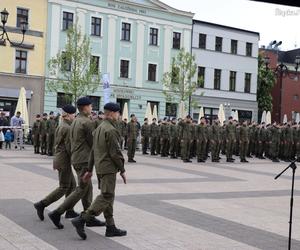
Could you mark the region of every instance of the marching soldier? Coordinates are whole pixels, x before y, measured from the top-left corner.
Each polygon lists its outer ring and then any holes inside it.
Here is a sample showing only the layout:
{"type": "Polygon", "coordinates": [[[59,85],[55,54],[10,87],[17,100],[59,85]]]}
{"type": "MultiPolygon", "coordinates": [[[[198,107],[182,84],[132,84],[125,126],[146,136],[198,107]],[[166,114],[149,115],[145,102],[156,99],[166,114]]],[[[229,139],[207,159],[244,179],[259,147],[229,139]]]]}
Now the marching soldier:
{"type": "Polygon", "coordinates": [[[167,122],[167,118],[165,117],[162,122],[161,126],[160,127],[160,134],[161,152],[161,157],[167,157],[168,155],[168,147],[169,131],[167,122]]]}
{"type": "Polygon", "coordinates": [[[40,133],[39,131],[40,137],[41,153],[43,155],[45,155],[47,152],[47,120],[48,116],[47,113],[43,113],[43,118],[40,123],[40,133]]]}
{"type": "Polygon", "coordinates": [[[176,118],[172,118],[171,124],[169,126],[169,132],[170,150],[170,157],[171,159],[175,159],[179,156],[177,154],[178,140],[178,126],[176,126],[176,118]]]}
{"type": "Polygon", "coordinates": [[[228,123],[226,127],[225,134],[226,132],[226,152],[227,162],[234,162],[234,159],[232,158],[234,146],[235,142],[236,144],[235,131],[235,126],[233,123],[233,118],[231,117],[229,117],[229,119],[228,123]]]}
{"type": "Polygon", "coordinates": [[[34,148],[34,152],[35,154],[39,154],[40,152],[40,130],[41,118],[40,114],[37,114],[36,116],[36,120],[33,125],[32,130],[33,140],[34,148]]]}
{"type": "Polygon", "coordinates": [[[220,127],[218,118],[216,118],[213,122],[212,128],[211,139],[210,138],[211,150],[212,162],[219,162],[220,156],[219,158],[220,151],[220,147],[222,139],[221,134],[221,129],[220,127]]]}
{"type": "MultiPolygon", "coordinates": [[[[77,177],[77,187],[64,201],[57,209],[53,211],[48,214],[50,218],[54,224],[58,229],[64,228],[60,221],[61,215],[66,211],[74,207],[75,204],[81,199],[84,210],[88,209],[91,204],[92,200],[92,188],[93,188],[91,180],[85,181],[83,179],[84,174],[88,171],[88,165],[89,155],[91,151],[93,142],[93,138],[92,133],[95,128],[94,122],[90,118],[91,113],[92,109],[91,100],[87,97],[82,97],[77,100],[77,107],[79,111],[78,115],[72,123],[70,130],[71,152],[71,163],[76,171],[77,177]]],[[[91,227],[95,226],[105,226],[105,223],[102,222],[95,218],[92,218],[86,225],[91,227]]]]}
{"type": "Polygon", "coordinates": [[[130,119],[131,117],[131,121],[128,123],[127,128],[127,133],[128,141],[127,139],[128,153],[127,151],[128,158],[128,162],[134,163],[136,162],[134,159],[137,142],[138,130],[135,114],[131,114],[130,119]]]}
{"type": "Polygon", "coordinates": [[[47,137],[47,143],[48,155],[51,156],[53,155],[54,143],[54,136],[57,124],[56,120],[54,118],[54,114],[52,110],[49,114],[49,118],[46,123],[47,137]]]}
{"type": "Polygon", "coordinates": [[[152,120],[152,124],[150,126],[150,139],[151,151],[151,155],[156,155],[156,150],[157,140],[159,140],[158,135],[158,130],[159,128],[157,124],[156,123],[156,118],[153,118],[152,120]]]}
{"type": "Polygon", "coordinates": [[[197,127],[197,131],[196,133],[198,146],[197,144],[197,161],[200,162],[205,162],[206,158],[206,154],[207,148],[206,150],[207,144],[207,140],[206,125],[206,121],[205,117],[201,117],[200,122],[200,123],[197,127]]]}
{"type": "MultiPolygon", "coordinates": [[[[62,108],[62,122],[56,130],[55,133],[55,156],[53,162],[53,169],[58,170],[59,182],[59,187],[57,188],[47,196],[39,202],[35,203],[34,206],[37,211],[38,216],[43,222],[44,218],[44,209],[51,204],[58,200],[64,195],[67,197],[73,192],[76,186],[76,182],[74,176],[72,172],[71,163],[71,153],[70,130],[70,126],[75,116],[76,108],[71,105],[67,105],[62,108]]],[[[76,218],[79,214],[74,211],[73,207],[66,211],[65,218],[76,218]]]]}
{"type": "Polygon", "coordinates": [[[249,131],[247,125],[247,120],[245,120],[242,125],[239,129],[239,133],[240,147],[240,158],[241,162],[246,163],[248,163],[247,159],[246,161],[247,150],[248,152],[249,138],[249,131]]]}
{"type": "Polygon", "coordinates": [[[148,123],[148,118],[145,118],[144,121],[144,123],[141,128],[142,144],[142,150],[143,154],[148,154],[147,152],[149,145],[150,129],[150,125],[148,123]]]}
{"type": "Polygon", "coordinates": [[[124,164],[124,159],[120,147],[120,136],[116,128],[116,122],[118,118],[120,109],[119,105],[114,103],[107,103],[104,107],[105,119],[101,125],[95,130],[95,138],[89,162],[88,176],[91,176],[93,166],[95,163],[96,172],[101,192],[89,207],[82,212],[80,216],[72,220],[72,223],[80,237],[84,240],[87,238],[84,226],[93,219],[95,215],[97,216],[103,213],[106,221],[106,230],[105,237],[123,236],[127,235],[127,231],[116,228],[113,216],[113,207],[115,195],[116,177],[118,171],[126,185],[126,178],[124,164]]]}

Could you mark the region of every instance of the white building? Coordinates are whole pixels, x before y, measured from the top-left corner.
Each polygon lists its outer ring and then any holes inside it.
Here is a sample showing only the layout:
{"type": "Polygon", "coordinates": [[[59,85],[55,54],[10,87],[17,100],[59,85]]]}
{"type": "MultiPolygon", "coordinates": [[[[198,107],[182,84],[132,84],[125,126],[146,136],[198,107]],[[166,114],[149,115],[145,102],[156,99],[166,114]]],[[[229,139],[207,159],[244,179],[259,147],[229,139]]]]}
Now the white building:
{"type": "MultiPolygon", "coordinates": [[[[193,20],[192,53],[195,55],[197,66],[196,80],[198,81],[198,87],[196,93],[192,97],[193,101],[197,102],[198,105],[204,107],[205,116],[211,119],[218,113],[219,104],[224,104],[226,120],[233,109],[239,111],[239,118],[257,120],[257,107],[256,94],[257,90],[258,50],[259,33],[202,21],[193,20]],[[204,79],[201,83],[200,79],[204,79]]],[[[194,118],[198,117],[199,109],[193,111],[194,118]]]]}

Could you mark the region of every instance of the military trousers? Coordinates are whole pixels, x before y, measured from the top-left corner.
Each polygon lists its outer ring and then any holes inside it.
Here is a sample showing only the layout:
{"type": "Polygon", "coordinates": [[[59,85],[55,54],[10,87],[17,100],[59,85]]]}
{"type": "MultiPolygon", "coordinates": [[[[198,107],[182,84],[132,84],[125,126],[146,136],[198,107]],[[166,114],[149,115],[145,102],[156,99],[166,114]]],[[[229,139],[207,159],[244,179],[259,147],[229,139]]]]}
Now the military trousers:
{"type": "Polygon", "coordinates": [[[207,145],[207,141],[205,140],[198,140],[197,143],[197,159],[200,160],[204,160],[206,159],[207,145]]]}
{"type": "Polygon", "coordinates": [[[147,137],[142,137],[141,141],[142,143],[142,152],[145,153],[147,152],[149,145],[149,137],[145,136],[147,137]]]}
{"type": "Polygon", "coordinates": [[[88,164],[87,163],[83,163],[81,164],[74,164],[73,166],[76,172],[77,176],[77,186],[75,189],[64,201],[57,209],[58,213],[62,214],[66,211],[74,207],[77,202],[81,199],[83,208],[85,210],[90,206],[92,201],[93,195],[93,189],[91,180],[84,182],[82,180],[83,175],[87,172],[88,168],[88,164]]]}
{"type": "Polygon", "coordinates": [[[160,137],[157,137],[156,144],[156,153],[159,154],[161,153],[161,144],[160,137]]]}
{"type": "Polygon", "coordinates": [[[297,159],[300,159],[300,142],[297,142],[296,145],[296,155],[297,159]]]}
{"type": "Polygon", "coordinates": [[[278,157],[279,153],[280,144],[276,141],[272,141],[270,145],[270,156],[274,159],[278,157]]]}
{"type": "Polygon", "coordinates": [[[54,134],[48,134],[47,137],[47,144],[48,154],[53,154],[54,148],[54,134]]]}
{"type": "Polygon", "coordinates": [[[155,154],[156,152],[156,142],[157,144],[156,140],[157,142],[157,137],[151,137],[150,140],[150,148],[151,154],[155,154]]]}
{"type": "Polygon", "coordinates": [[[178,156],[177,153],[178,141],[177,137],[171,137],[170,140],[170,154],[172,157],[176,157],[178,156]]]}
{"type": "Polygon", "coordinates": [[[284,145],[285,145],[284,148],[284,158],[287,159],[291,159],[292,153],[292,149],[293,143],[291,141],[287,141],[284,145]]]}
{"type": "Polygon", "coordinates": [[[240,154],[240,159],[242,160],[246,160],[246,157],[248,149],[248,143],[249,145],[248,141],[246,141],[242,140],[242,142],[241,140],[239,144],[240,148],[239,152],[240,154]]]}
{"type": "Polygon", "coordinates": [[[233,152],[235,141],[232,139],[228,139],[226,142],[226,155],[227,159],[231,159],[233,154],[233,152]]]}
{"type": "Polygon", "coordinates": [[[42,200],[43,203],[46,207],[58,200],[63,196],[65,195],[67,197],[75,190],[76,186],[76,182],[74,176],[72,172],[71,164],[66,164],[68,165],[63,166],[63,168],[58,170],[59,186],[42,200]]]}
{"type": "Polygon", "coordinates": [[[211,140],[211,157],[212,161],[217,160],[219,160],[220,148],[220,142],[215,140],[211,140]]]}
{"type": "Polygon", "coordinates": [[[181,142],[181,156],[182,160],[189,160],[190,158],[190,152],[191,140],[189,139],[182,139],[181,142]]]}
{"type": "Polygon", "coordinates": [[[40,144],[42,153],[46,153],[47,151],[47,135],[45,134],[41,134],[40,137],[40,144]]]}
{"type": "Polygon", "coordinates": [[[89,221],[95,216],[97,216],[103,213],[106,221],[106,226],[110,226],[115,224],[113,216],[113,207],[115,196],[116,178],[116,174],[112,174],[98,175],[97,173],[98,181],[100,182],[100,186],[101,194],[97,196],[93,202],[92,202],[91,206],[82,213],[82,217],[87,221],[89,221]]]}
{"type": "Polygon", "coordinates": [[[161,139],[161,155],[163,156],[167,156],[168,154],[169,149],[168,146],[168,138],[164,137],[162,138],[161,139]]]}
{"type": "Polygon", "coordinates": [[[136,149],[137,139],[135,138],[129,138],[128,141],[127,145],[128,149],[127,153],[128,157],[128,159],[134,159],[136,149]]]}

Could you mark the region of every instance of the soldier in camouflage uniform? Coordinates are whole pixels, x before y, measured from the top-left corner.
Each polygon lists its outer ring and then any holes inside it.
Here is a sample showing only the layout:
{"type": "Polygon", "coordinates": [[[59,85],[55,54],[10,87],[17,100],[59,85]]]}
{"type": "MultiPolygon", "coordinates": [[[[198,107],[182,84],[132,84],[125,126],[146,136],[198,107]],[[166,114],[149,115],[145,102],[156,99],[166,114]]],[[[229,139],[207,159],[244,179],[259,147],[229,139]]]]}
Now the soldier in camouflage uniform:
{"type": "Polygon", "coordinates": [[[270,129],[271,133],[270,150],[270,155],[273,162],[279,162],[278,158],[280,143],[280,135],[279,128],[275,122],[272,127],[270,129]]]}
{"type": "Polygon", "coordinates": [[[150,135],[151,155],[156,155],[156,150],[157,140],[159,140],[158,134],[158,130],[159,128],[157,124],[156,123],[156,118],[154,118],[153,117],[152,122],[150,126],[150,135]]]}
{"type": "Polygon", "coordinates": [[[180,118],[178,118],[178,121],[176,125],[177,126],[178,138],[177,154],[177,157],[181,157],[181,144],[182,136],[181,138],[182,134],[182,126],[179,126],[180,121],[182,121],[182,119],[180,118]]]}
{"type": "Polygon", "coordinates": [[[183,161],[183,162],[187,163],[192,162],[189,157],[190,157],[190,148],[192,140],[192,120],[190,115],[187,115],[184,121],[180,121],[178,124],[182,127],[181,134],[181,157],[183,161]]]}
{"type": "Polygon", "coordinates": [[[240,127],[241,127],[239,123],[235,120],[234,121],[235,126],[236,142],[234,146],[234,150],[233,151],[236,156],[239,156],[240,154],[240,147],[239,149],[240,145],[239,146],[240,142],[240,127]]]}
{"type": "Polygon", "coordinates": [[[161,125],[162,121],[160,120],[158,120],[158,125],[157,134],[157,138],[158,138],[156,142],[156,154],[160,154],[161,152],[161,139],[160,141],[161,135],[161,125]]]}
{"type": "Polygon", "coordinates": [[[46,123],[47,137],[47,144],[48,154],[49,156],[53,156],[54,146],[54,138],[55,132],[57,125],[57,123],[54,117],[54,114],[52,110],[49,114],[49,118],[46,123]]]}
{"type": "Polygon", "coordinates": [[[134,159],[137,142],[138,132],[137,122],[136,117],[134,114],[131,114],[130,119],[131,117],[131,121],[127,124],[127,131],[128,141],[127,139],[128,151],[127,153],[128,157],[128,162],[134,163],[136,162],[134,159]]]}
{"type": "Polygon", "coordinates": [[[39,135],[40,133],[40,140],[41,150],[41,154],[44,155],[47,153],[47,124],[46,126],[47,122],[47,117],[48,117],[47,113],[43,113],[43,119],[41,121],[39,135]]]}
{"type": "Polygon", "coordinates": [[[219,162],[220,156],[219,158],[221,142],[222,141],[220,124],[218,118],[217,118],[213,121],[211,137],[210,139],[211,149],[211,158],[212,162],[219,162]]]}
{"type": "Polygon", "coordinates": [[[36,116],[36,120],[33,125],[32,130],[33,141],[34,147],[34,152],[35,154],[39,154],[40,152],[40,127],[41,121],[40,114],[37,114],[36,116]]]}
{"type": "Polygon", "coordinates": [[[177,152],[177,148],[179,143],[178,138],[178,126],[176,124],[176,118],[172,118],[172,121],[170,125],[169,126],[169,132],[170,150],[170,155],[172,159],[176,159],[178,157],[177,152]]]}
{"type": "Polygon", "coordinates": [[[240,144],[239,142],[240,148],[240,156],[241,162],[245,163],[249,162],[246,160],[247,150],[248,152],[249,138],[249,130],[247,126],[247,121],[245,120],[239,130],[239,138],[240,144]]]}
{"type": "Polygon", "coordinates": [[[148,154],[147,152],[149,145],[150,129],[150,125],[148,123],[148,118],[145,118],[144,121],[144,123],[141,128],[141,134],[142,150],[143,154],[148,154]]]}
{"type": "Polygon", "coordinates": [[[196,130],[197,145],[197,161],[200,162],[205,162],[206,158],[206,154],[207,140],[206,121],[205,117],[201,117],[200,122],[200,124],[196,126],[197,132],[196,130]]]}
{"type": "Polygon", "coordinates": [[[234,159],[232,158],[234,146],[236,142],[236,140],[235,135],[236,135],[235,131],[236,129],[234,124],[233,123],[233,118],[231,117],[229,117],[229,120],[227,125],[226,126],[225,134],[226,138],[226,152],[227,162],[234,162],[234,159]]]}
{"type": "Polygon", "coordinates": [[[267,140],[267,132],[265,128],[265,123],[263,122],[262,124],[258,125],[257,132],[257,138],[258,142],[257,147],[257,152],[256,157],[260,159],[265,159],[264,154],[266,146],[265,147],[267,140]]]}
{"type": "Polygon", "coordinates": [[[169,132],[169,127],[167,122],[167,118],[164,118],[160,127],[160,133],[161,151],[161,157],[166,157],[168,156],[168,152],[169,148],[168,149],[169,132]]]}
{"type": "Polygon", "coordinates": [[[193,120],[192,125],[192,140],[190,154],[190,158],[192,158],[196,157],[197,153],[197,121],[195,120],[193,120]]]}
{"type": "Polygon", "coordinates": [[[286,161],[290,161],[292,157],[293,143],[293,130],[290,123],[289,122],[286,126],[286,128],[284,130],[285,137],[284,148],[284,158],[286,161]]]}

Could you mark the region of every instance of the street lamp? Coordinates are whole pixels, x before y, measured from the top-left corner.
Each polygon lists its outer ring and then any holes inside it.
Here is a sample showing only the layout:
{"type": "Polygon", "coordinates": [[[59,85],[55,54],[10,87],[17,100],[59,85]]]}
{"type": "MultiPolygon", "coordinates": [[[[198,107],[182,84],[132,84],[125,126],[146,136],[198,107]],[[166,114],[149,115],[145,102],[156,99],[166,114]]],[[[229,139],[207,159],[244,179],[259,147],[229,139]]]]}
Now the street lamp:
{"type": "Polygon", "coordinates": [[[294,63],[295,63],[294,69],[295,67],[295,72],[291,73],[286,65],[282,62],[275,67],[277,68],[272,69],[269,67],[270,63],[270,58],[267,56],[264,57],[264,63],[266,67],[267,70],[272,70],[275,75],[279,81],[280,88],[279,103],[279,121],[281,121],[282,99],[282,92],[283,78],[287,77],[295,81],[298,81],[298,71],[300,63],[300,55],[296,55],[294,63]]]}
{"type": "Polygon", "coordinates": [[[9,37],[5,26],[7,22],[9,14],[5,7],[4,10],[1,11],[1,19],[2,25],[0,25],[0,30],[2,30],[2,33],[0,33],[0,44],[5,45],[6,45],[6,39],[11,45],[15,46],[19,46],[23,44],[24,40],[25,34],[27,30],[28,23],[26,21],[22,21],[21,24],[22,39],[21,42],[18,43],[11,41],[9,37]]]}

